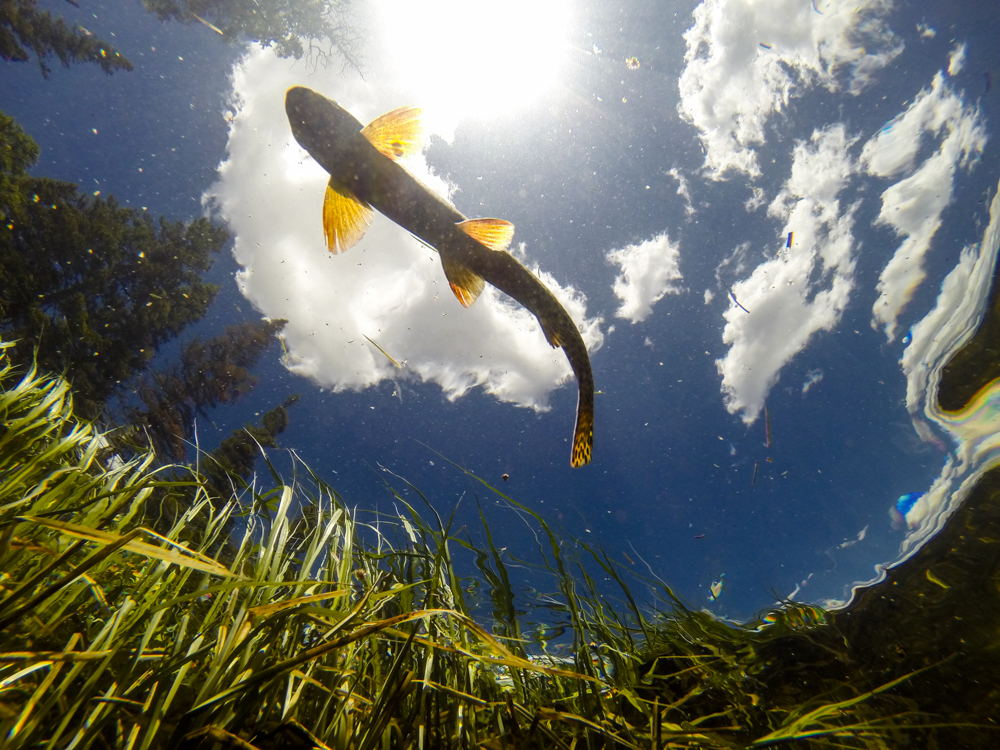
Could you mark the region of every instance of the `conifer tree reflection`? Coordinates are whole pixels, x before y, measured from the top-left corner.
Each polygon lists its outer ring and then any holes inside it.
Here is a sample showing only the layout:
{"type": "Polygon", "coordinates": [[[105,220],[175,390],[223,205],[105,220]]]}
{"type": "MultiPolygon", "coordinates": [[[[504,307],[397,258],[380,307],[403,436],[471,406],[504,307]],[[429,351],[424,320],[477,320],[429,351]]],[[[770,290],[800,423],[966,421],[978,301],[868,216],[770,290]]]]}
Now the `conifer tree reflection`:
{"type": "MultiPolygon", "coordinates": [[[[133,65],[112,46],[81,26],[69,27],[62,17],[55,17],[48,11],[39,11],[37,0],[0,0],[0,59],[13,62],[27,62],[33,53],[37,58],[43,77],[47,78],[51,71],[47,61],[52,56],[57,57],[65,68],[73,63],[90,62],[98,64],[104,72],[110,74],[117,70],[132,71],[133,65]]],[[[75,0],[66,0],[76,7],[75,0]]]]}
{"type": "Polygon", "coordinates": [[[131,421],[146,426],[157,452],[175,461],[183,461],[187,453],[187,444],[194,436],[194,424],[197,416],[208,416],[208,410],[234,401],[253,387],[257,380],[250,371],[284,325],[284,320],[247,323],[227,327],[222,334],[207,341],[196,339],[189,343],[176,363],[143,377],[136,391],[143,408],[133,407],[128,410],[131,421]]]}
{"type": "Polygon", "coordinates": [[[40,367],[48,372],[66,375],[74,387],[78,414],[94,420],[112,396],[119,395],[130,379],[145,369],[158,348],[204,315],[218,288],[202,279],[230,234],[202,217],[187,223],[154,220],[143,211],[119,206],[112,196],[105,200],[84,195],[71,183],[29,175],[26,171],[38,157],[38,146],[12,119],[0,114],[0,337],[18,341],[12,360],[25,366],[36,357],[40,367]]]}
{"type": "Polygon", "coordinates": [[[349,0],[229,0],[144,0],[145,8],[160,19],[204,24],[219,32],[230,41],[244,38],[275,50],[280,57],[304,58],[316,65],[329,66],[333,58],[340,56],[344,67],[360,68],[360,31],[351,20],[351,4],[349,0]]]}

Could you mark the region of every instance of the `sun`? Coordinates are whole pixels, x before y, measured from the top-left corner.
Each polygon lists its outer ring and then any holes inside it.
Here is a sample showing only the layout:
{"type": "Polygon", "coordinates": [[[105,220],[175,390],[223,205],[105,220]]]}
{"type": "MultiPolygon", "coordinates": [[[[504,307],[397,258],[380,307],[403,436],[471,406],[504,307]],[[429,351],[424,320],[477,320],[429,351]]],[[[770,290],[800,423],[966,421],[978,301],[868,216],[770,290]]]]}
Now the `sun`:
{"type": "Polygon", "coordinates": [[[381,5],[382,23],[394,73],[420,100],[421,106],[444,110],[455,117],[487,117],[513,113],[539,99],[559,78],[568,50],[565,37],[570,21],[567,0],[506,0],[502,2],[475,0],[385,0],[381,5]]]}

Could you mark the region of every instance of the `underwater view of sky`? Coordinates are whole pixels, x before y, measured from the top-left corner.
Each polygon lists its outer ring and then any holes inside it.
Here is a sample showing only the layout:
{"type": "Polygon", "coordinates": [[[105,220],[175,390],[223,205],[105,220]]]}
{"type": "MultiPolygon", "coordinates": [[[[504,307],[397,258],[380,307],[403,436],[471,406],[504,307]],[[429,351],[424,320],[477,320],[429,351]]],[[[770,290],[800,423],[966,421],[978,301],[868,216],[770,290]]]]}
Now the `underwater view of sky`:
{"type": "Polygon", "coordinates": [[[137,68],[108,78],[94,66],[56,68],[46,81],[34,65],[3,64],[0,104],[43,148],[35,174],[60,178],[175,220],[210,214],[233,231],[232,253],[210,273],[223,291],[192,335],[209,335],[243,319],[286,318],[283,339],[258,369],[259,383],[237,408],[219,410],[197,430],[207,448],[294,393],[302,394],[279,441],[334,486],[352,508],[393,510],[383,468],[410,481],[445,515],[461,500],[456,520],[478,542],[480,502],[497,544],[519,558],[533,556],[538,528],[448,462],[460,464],[581,541],[603,548],[627,569],[668,582],[690,605],[741,619],[785,597],[833,606],[919,547],[999,456],[993,393],[962,414],[943,414],[934,401],[942,367],[974,330],[986,306],[998,248],[1000,18],[993,3],[831,2],[827,0],[583,1],[370,0],[353,6],[363,38],[362,71],[278,58],[271,49],[230,47],[207,25],[162,25],[136,2],[81,0],[79,10],[57,1],[48,6],[115,45],[137,68]],[[550,287],[579,325],[590,351],[597,391],[592,464],[569,467],[577,386],[563,352],[549,347],[533,315],[489,286],[470,310],[456,302],[434,252],[380,215],[359,244],[339,256],[325,250],[321,217],[326,174],[291,137],[283,96],[295,84],[334,99],[364,123],[405,104],[423,108],[426,148],[404,166],[468,217],[499,217],[516,225],[512,252],[550,287]],[[895,526],[889,510],[906,493],[925,493],[895,526]],[[726,588],[712,600],[709,586],[724,573],[726,588]]]}

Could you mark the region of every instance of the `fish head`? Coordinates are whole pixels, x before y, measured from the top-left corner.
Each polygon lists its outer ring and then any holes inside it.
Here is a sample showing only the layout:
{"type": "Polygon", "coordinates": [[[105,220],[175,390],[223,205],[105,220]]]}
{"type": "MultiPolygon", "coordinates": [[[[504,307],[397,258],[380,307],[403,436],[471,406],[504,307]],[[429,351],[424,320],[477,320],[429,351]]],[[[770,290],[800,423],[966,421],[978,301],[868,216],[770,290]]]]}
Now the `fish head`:
{"type": "Polygon", "coordinates": [[[289,89],[286,94],[285,109],[292,132],[296,140],[315,160],[329,172],[350,162],[355,153],[362,125],[353,115],[334,101],[306,87],[296,86],[289,89]]]}

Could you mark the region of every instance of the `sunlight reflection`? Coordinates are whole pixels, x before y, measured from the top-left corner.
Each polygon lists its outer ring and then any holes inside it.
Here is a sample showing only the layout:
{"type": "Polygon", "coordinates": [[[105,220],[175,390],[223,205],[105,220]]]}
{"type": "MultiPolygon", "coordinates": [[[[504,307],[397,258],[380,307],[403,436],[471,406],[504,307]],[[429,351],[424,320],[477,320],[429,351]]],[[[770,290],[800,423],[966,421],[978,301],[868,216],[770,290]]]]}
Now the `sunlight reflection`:
{"type": "Polygon", "coordinates": [[[556,80],[567,52],[564,36],[570,19],[566,0],[510,0],[500,3],[471,0],[416,0],[404,3],[387,0],[381,6],[387,45],[398,73],[414,90],[422,107],[446,110],[452,117],[495,116],[524,107],[545,92],[556,80]]]}

